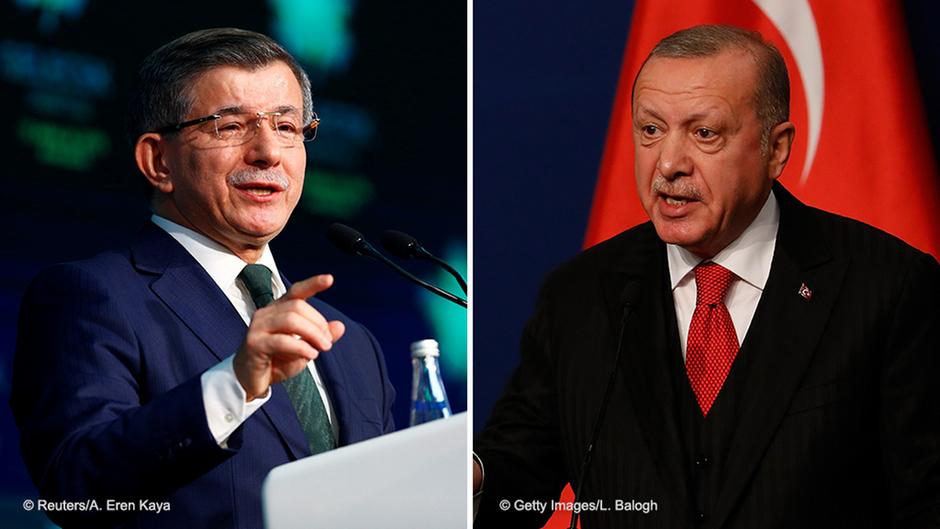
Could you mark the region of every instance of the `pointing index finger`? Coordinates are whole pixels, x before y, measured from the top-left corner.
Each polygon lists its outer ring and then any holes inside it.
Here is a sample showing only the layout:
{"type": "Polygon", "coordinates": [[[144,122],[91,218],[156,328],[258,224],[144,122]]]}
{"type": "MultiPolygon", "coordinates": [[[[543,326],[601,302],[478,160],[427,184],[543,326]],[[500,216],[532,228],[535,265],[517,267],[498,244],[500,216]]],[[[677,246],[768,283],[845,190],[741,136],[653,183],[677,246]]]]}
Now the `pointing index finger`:
{"type": "Polygon", "coordinates": [[[331,287],[335,278],[330,274],[322,274],[313,276],[304,280],[294,283],[283,297],[285,299],[306,299],[331,287]]]}

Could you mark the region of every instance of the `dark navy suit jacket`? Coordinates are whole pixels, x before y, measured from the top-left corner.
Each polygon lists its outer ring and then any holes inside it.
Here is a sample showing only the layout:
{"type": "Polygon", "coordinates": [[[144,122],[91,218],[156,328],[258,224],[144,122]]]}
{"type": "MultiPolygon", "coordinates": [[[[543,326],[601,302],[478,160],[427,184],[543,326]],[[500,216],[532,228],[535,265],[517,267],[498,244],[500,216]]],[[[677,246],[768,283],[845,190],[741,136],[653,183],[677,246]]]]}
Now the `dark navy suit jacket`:
{"type": "MultiPolygon", "coordinates": [[[[233,433],[225,450],[217,445],[208,428],[201,392],[200,374],[238,350],[247,328],[233,306],[204,270],[170,235],[150,224],[135,243],[125,250],[101,254],[88,260],[60,265],[45,271],[31,283],[22,303],[10,402],[20,431],[23,457],[42,498],[50,500],[96,500],[99,510],[53,513],[49,517],[64,527],[188,527],[256,529],[262,527],[260,492],[263,479],[273,467],[310,455],[303,433],[284,388],[275,384],[272,398],[233,433]],[[169,512],[141,512],[140,499],[169,503],[169,512]],[[109,513],[107,500],[132,500],[135,511],[109,513]]],[[[339,421],[339,444],[344,446],[394,430],[390,408],[394,397],[379,344],[365,328],[318,299],[309,302],[329,320],[338,319],[346,324],[346,335],[316,361],[339,421]]]]}

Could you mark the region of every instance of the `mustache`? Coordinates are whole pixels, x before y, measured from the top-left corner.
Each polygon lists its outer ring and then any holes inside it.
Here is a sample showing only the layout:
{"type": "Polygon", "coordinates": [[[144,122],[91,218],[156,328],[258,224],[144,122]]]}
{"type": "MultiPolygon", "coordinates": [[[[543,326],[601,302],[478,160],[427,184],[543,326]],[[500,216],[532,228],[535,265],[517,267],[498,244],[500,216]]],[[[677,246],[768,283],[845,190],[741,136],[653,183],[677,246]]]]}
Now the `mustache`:
{"type": "Polygon", "coordinates": [[[701,200],[701,193],[694,185],[682,179],[670,182],[661,176],[656,176],[651,184],[651,188],[654,193],[680,197],[696,200],[701,200]]]}
{"type": "Polygon", "coordinates": [[[290,181],[282,171],[278,169],[242,169],[229,174],[226,179],[228,184],[233,186],[251,183],[268,183],[277,185],[280,189],[287,190],[290,186],[290,181]]]}

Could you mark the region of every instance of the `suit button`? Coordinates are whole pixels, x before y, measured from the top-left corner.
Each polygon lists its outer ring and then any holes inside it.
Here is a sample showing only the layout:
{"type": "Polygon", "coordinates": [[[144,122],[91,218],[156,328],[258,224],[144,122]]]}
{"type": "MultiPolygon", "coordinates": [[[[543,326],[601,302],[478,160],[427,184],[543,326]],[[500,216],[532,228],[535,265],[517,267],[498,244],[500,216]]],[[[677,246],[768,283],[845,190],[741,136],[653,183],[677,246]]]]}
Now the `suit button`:
{"type": "Polygon", "coordinates": [[[698,456],[694,462],[696,469],[703,469],[708,467],[710,463],[710,459],[706,456],[698,456]]]}
{"type": "Polygon", "coordinates": [[[697,524],[701,524],[705,522],[706,516],[704,512],[700,511],[696,513],[695,520],[697,524]]]}

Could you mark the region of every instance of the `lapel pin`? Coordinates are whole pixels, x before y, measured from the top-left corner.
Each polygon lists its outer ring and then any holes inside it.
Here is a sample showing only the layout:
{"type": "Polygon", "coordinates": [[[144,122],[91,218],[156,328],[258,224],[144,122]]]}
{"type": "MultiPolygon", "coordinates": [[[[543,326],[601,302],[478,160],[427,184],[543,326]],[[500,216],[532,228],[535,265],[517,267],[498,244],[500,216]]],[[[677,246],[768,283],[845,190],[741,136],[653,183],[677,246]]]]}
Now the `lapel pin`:
{"type": "Polygon", "coordinates": [[[806,300],[810,300],[812,296],[812,292],[810,288],[804,283],[802,283],[798,291],[799,295],[806,300]]]}

